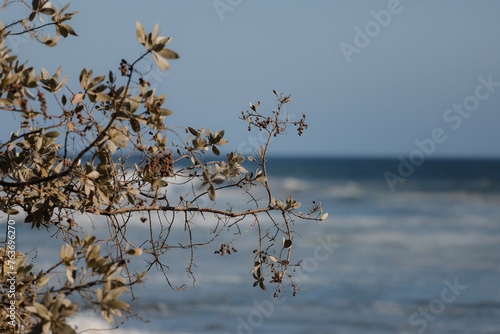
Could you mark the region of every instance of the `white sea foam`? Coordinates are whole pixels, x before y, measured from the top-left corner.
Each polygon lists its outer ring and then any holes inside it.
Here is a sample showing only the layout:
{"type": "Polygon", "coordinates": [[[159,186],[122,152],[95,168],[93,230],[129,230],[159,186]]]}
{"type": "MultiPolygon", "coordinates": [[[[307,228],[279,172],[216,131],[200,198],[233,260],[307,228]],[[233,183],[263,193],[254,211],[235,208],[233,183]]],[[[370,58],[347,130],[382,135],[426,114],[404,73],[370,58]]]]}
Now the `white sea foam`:
{"type": "MultiPolygon", "coordinates": [[[[328,219],[318,223],[296,221],[292,252],[293,260],[316,259],[318,267],[301,280],[301,287],[311,286],[293,299],[289,289],[286,303],[276,306],[272,317],[264,319],[262,326],[254,329],[254,333],[280,332],[292,325],[292,333],[326,332],[379,334],[390,332],[386,324],[397,326],[407,324],[409,315],[439,296],[444,278],[452,281],[457,276],[460,283],[471,287],[457,301],[468,299],[468,304],[452,304],[438,320],[445,326],[441,332],[451,332],[458,321],[474,323],[477,319],[493,323],[497,315],[478,307],[491,301],[498,285],[500,194],[475,191],[469,189],[457,191],[423,190],[417,187],[391,193],[386,186],[363,181],[333,180],[319,178],[304,180],[284,175],[269,178],[277,198],[283,199],[290,194],[306,207],[314,200],[323,202],[323,208],[330,214],[328,219]],[[339,245],[332,254],[325,252],[315,253],[320,238],[339,245]],[[458,315],[453,311],[459,308],[464,310],[458,315]],[[369,324],[361,330],[360,323],[369,324]]],[[[139,314],[152,322],[145,323],[132,319],[121,328],[110,333],[127,334],[196,333],[235,333],[239,325],[238,316],[245,320],[256,310],[255,302],[272,301],[272,284],[266,283],[268,292],[252,287],[253,250],[258,243],[258,236],[254,231],[237,240],[234,245],[238,252],[224,257],[214,254],[218,244],[232,240],[234,230],[228,230],[212,245],[195,249],[195,289],[185,270],[191,253],[172,250],[165,254],[169,278],[174,285],[188,284],[186,291],[171,292],[163,275],[153,269],[139,295],[143,297],[131,304],[139,314]]],[[[50,252],[58,256],[60,245],[54,253],[53,241],[42,231],[26,231],[19,229],[19,244],[31,247],[38,244],[40,252],[35,263],[43,262],[50,252]]],[[[72,320],[81,329],[110,327],[97,312],[86,311],[72,320]]],[[[238,190],[234,189],[219,195],[216,206],[226,209],[226,202],[235,203],[235,209],[250,206],[238,190]]],[[[214,224],[213,215],[205,215],[206,220],[194,219],[196,238],[209,239],[208,228],[214,224]]],[[[149,229],[139,221],[141,214],[135,214],[129,224],[130,237],[142,238],[149,229]]],[[[170,239],[173,243],[184,242],[186,236],[183,221],[174,226],[170,239]]],[[[185,192],[189,192],[189,186],[176,191],[168,189],[172,204],[185,192]]],[[[94,222],[100,233],[108,232],[102,217],[96,217],[94,222]]],[[[92,225],[88,217],[82,216],[76,218],[81,224],[92,225]]],[[[465,324],[461,333],[473,333],[474,326],[465,324]]],[[[138,261],[138,267],[143,268],[144,255],[138,261]]],[[[85,333],[98,334],[102,331],[91,331],[85,333]]],[[[207,199],[205,205],[213,205],[207,199]]]]}
{"type": "Polygon", "coordinates": [[[328,187],[328,196],[338,199],[360,199],[366,195],[366,191],[360,187],[358,183],[351,181],[344,184],[339,184],[328,187]]]}
{"type": "Polygon", "coordinates": [[[158,330],[148,330],[148,323],[143,323],[135,321],[135,325],[132,329],[131,326],[126,326],[127,328],[112,329],[115,327],[104,321],[100,314],[89,311],[85,311],[69,319],[69,324],[72,326],[76,326],[77,332],[81,332],[85,331],[86,334],[101,334],[105,333],[120,334],[190,334],[190,332],[186,332],[158,330]]]}
{"type": "Polygon", "coordinates": [[[310,184],[309,183],[299,179],[291,177],[288,177],[283,179],[283,190],[287,192],[299,192],[308,190],[310,188],[310,184]]]}

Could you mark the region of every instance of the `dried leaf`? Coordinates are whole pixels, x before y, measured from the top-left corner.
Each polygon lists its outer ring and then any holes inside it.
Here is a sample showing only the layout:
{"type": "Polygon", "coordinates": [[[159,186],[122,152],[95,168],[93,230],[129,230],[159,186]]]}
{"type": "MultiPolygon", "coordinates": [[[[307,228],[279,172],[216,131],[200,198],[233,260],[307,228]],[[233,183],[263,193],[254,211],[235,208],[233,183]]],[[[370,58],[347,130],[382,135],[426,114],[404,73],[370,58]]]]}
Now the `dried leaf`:
{"type": "Polygon", "coordinates": [[[84,93],[77,93],[79,94],[75,94],[72,99],[71,103],[74,104],[82,102],[84,98],[84,93]]]}
{"type": "Polygon", "coordinates": [[[145,44],[145,37],[146,35],[145,30],[143,26],[140,22],[136,21],[136,31],[137,37],[139,42],[143,45],[145,44]]]}
{"type": "Polygon", "coordinates": [[[179,53],[178,55],[175,51],[168,49],[164,49],[160,51],[158,51],[158,53],[159,55],[164,58],[169,59],[178,59],[180,58],[179,53]]]}
{"type": "Polygon", "coordinates": [[[210,200],[214,201],[216,200],[215,187],[211,184],[210,184],[207,191],[208,193],[208,197],[209,195],[210,200]]]}
{"type": "Polygon", "coordinates": [[[141,256],[143,252],[144,251],[140,248],[133,248],[135,249],[131,249],[127,251],[127,254],[135,256],[141,256]]]}
{"type": "Polygon", "coordinates": [[[152,55],[154,60],[156,64],[161,70],[163,72],[165,72],[165,70],[169,70],[170,69],[170,65],[167,60],[160,56],[155,52],[153,52],[152,55]]]}
{"type": "Polygon", "coordinates": [[[97,179],[100,175],[101,174],[97,171],[93,171],[89,173],[86,176],[91,179],[97,179]]]}
{"type": "Polygon", "coordinates": [[[15,215],[19,214],[19,211],[15,209],[10,208],[12,209],[7,209],[6,212],[8,215],[15,215]]]}
{"type": "Polygon", "coordinates": [[[42,277],[39,281],[37,285],[41,287],[47,284],[49,281],[53,276],[46,276],[42,277]]]}

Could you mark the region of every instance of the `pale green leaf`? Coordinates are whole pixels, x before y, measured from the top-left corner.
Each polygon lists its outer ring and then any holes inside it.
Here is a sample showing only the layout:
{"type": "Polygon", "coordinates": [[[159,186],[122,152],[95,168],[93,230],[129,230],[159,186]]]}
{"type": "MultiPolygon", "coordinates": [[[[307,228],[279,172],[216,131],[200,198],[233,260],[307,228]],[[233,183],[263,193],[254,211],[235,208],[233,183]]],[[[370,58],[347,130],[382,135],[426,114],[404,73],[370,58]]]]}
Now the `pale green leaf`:
{"type": "Polygon", "coordinates": [[[95,94],[96,96],[96,100],[100,102],[107,102],[111,100],[111,98],[108,94],[104,93],[97,93],[95,94]]]}
{"type": "Polygon", "coordinates": [[[53,138],[56,138],[60,136],[60,132],[56,131],[52,131],[47,133],[44,135],[47,137],[53,138]]]}

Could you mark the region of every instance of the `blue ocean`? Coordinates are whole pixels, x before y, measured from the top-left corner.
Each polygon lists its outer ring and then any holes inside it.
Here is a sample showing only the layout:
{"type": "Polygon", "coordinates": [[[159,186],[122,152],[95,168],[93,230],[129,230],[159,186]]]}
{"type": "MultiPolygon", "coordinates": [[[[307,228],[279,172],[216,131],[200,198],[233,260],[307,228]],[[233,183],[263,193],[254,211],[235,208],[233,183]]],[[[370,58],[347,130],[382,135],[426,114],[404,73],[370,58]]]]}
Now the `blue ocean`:
{"type": "MultiPolygon", "coordinates": [[[[239,252],[224,256],[214,254],[222,242],[231,240],[235,236],[230,232],[211,245],[198,248],[195,253],[195,286],[185,271],[190,256],[186,252],[170,254],[170,283],[179,286],[186,283],[187,289],[180,291],[171,290],[160,273],[152,271],[146,285],[134,291],[142,297],[132,303],[133,309],[143,319],[130,319],[113,333],[198,333],[385,334],[444,334],[500,334],[500,160],[429,160],[411,170],[399,159],[305,159],[271,158],[269,162],[269,179],[276,197],[286,198],[289,194],[307,206],[313,201],[320,201],[329,216],[324,222],[297,222],[294,227],[297,233],[292,248],[294,261],[303,260],[301,268],[296,273],[304,290],[292,297],[292,291],[285,292],[278,298],[273,298],[273,292],[252,287],[253,250],[258,241],[251,233],[234,243],[239,252]]],[[[37,245],[39,261],[44,261],[45,254],[59,254],[60,246],[55,247],[48,235],[40,238],[41,231],[30,232],[28,226],[19,226],[19,243],[26,251],[37,245]]],[[[72,321],[80,330],[108,326],[97,312],[87,309],[72,321]]],[[[218,201],[233,201],[237,207],[246,205],[239,198],[229,194],[218,201]]],[[[209,221],[199,220],[196,232],[202,234],[208,231],[209,221]]],[[[97,219],[92,222],[97,230],[106,230],[97,219]]],[[[174,233],[183,235],[185,227],[181,224],[174,233]]],[[[138,223],[132,227],[139,233],[145,228],[138,223]]],[[[91,330],[84,333],[103,333],[91,330]]]]}

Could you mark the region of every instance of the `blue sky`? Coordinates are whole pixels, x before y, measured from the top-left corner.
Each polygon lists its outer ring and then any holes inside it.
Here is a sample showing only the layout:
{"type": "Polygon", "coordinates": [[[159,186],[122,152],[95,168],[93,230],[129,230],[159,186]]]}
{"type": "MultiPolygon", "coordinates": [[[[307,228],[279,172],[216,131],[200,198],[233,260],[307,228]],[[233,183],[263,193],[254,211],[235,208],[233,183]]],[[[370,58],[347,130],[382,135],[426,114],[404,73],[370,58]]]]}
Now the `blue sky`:
{"type": "MultiPolygon", "coordinates": [[[[405,157],[418,148],[415,141],[431,140],[434,129],[442,129],[447,140],[436,142],[432,157],[500,157],[500,89],[494,83],[500,82],[500,19],[500,3],[496,1],[406,0],[376,1],[251,1],[245,0],[195,1],[164,1],[86,0],[72,2],[70,9],[81,11],[71,23],[80,37],[61,40],[56,49],[17,41],[19,54],[37,68],[46,67],[51,73],[60,65],[71,78],[69,82],[78,89],[77,79],[82,66],[104,74],[110,69],[117,70],[122,58],[132,61],[143,51],[135,36],[135,20],[142,22],[148,32],[159,22],[163,35],[174,37],[170,47],[181,55],[181,59],[171,62],[172,67],[167,76],[156,76],[150,81],[167,95],[166,106],[176,113],[166,121],[176,125],[225,129],[231,147],[247,150],[263,140],[255,133],[249,133],[238,115],[248,108],[248,102],[261,101],[261,110],[272,110],[276,104],[272,89],[292,95],[292,103],[286,106],[291,115],[306,113],[309,129],[299,138],[294,131],[274,141],[273,153],[277,155],[358,156],[405,157]],[[465,103],[471,111],[454,112],[453,106],[465,103]],[[346,56],[340,45],[349,45],[358,51],[346,56]],[[493,84],[481,88],[480,76],[493,84]],[[482,99],[474,97],[478,89],[482,99]]],[[[17,122],[4,121],[0,126],[3,133],[16,127],[17,122]]],[[[1,21],[12,21],[4,14],[1,21]]],[[[151,62],[143,65],[145,70],[151,66],[151,62]]]]}

